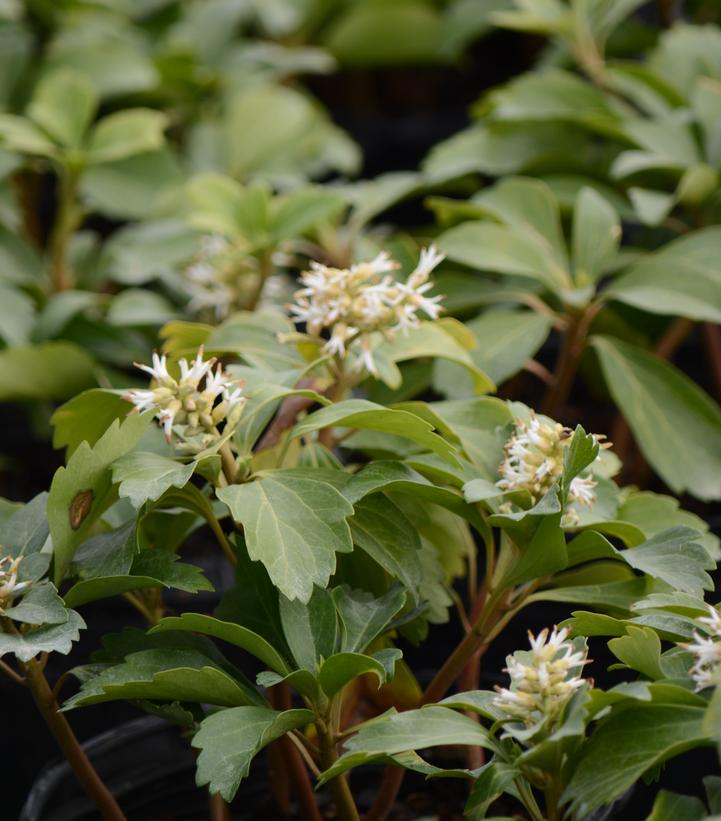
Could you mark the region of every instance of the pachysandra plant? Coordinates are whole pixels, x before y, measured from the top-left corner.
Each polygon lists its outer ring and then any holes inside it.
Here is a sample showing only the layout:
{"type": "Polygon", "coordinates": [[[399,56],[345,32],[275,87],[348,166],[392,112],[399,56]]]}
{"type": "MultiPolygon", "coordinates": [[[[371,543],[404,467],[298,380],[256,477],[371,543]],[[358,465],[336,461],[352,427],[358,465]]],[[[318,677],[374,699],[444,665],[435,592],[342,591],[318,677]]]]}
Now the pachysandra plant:
{"type": "MultiPolygon", "coordinates": [[[[672,24],[674,3],[657,4],[666,31],[651,28],[638,0],[516,0],[506,3],[353,3],[302,10],[299,4],[183,4],[172,1],[139,11],[110,4],[37,4],[1,9],[0,171],[0,401],[29,401],[38,432],[52,415],[53,445],[66,453],[47,490],[24,504],[0,500],[0,673],[29,692],[82,787],[104,817],[122,821],[127,794],[109,791],[72,730],[79,709],[120,699],[170,722],[195,753],[197,786],[212,819],[228,818],[248,779],[264,777],[258,756],[268,747],[273,812],[347,821],[393,819],[406,779],[461,778],[464,818],[587,821],[635,812],[638,782],[665,781],[664,764],[703,748],[706,762],[721,751],[721,610],[712,592],[721,545],[704,520],[652,486],[692,495],[694,506],[721,498],[721,410],[708,393],[721,388],[718,192],[721,175],[721,36],[716,25],[672,24]],[[300,80],[347,66],[446,63],[493,26],[549,39],[535,68],[483,93],[473,110],[474,124],[434,148],[419,168],[356,181],[360,152],[300,80]],[[84,625],[111,598],[118,623],[80,663],[53,682],[56,661],[77,648],[84,625]],[[406,229],[382,221],[397,203],[422,197],[433,219],[406,229]],[[697,329],[704,353],[690,369],[670,361],[697,329]],[[456,645],[432,647],[438,624],[456,624],[456,645]],[[415,647],[441,657],[430,672],[410,665],[415,647]],[[215,575],[186,560],[190,551],[219,566],[215,575]]],[[[703,821],[721,815],[721,778],[701,773],[695,758],[687,796],[656,787],[640,815],[651,821],[703,821]]]]}
{"type": "MultiPolygon", "coordinates": [[[[638,603],[682,595],[700,602],[719,548],[699,519],[683,512],[638,516],[633,499],[653,511],[664,498],[621,489],[611,479],[620,466],[602,436],[568,428],[523,406],[483,396],[454,402],[410,402],[388,407],[351,395],[384,374],[375,362],[392,362],[394,345],[403,352],[421,323],[416,313],[437,316],[440,300],[426,296],[430,272],[443,260],[429,248],[407,278],[394,279],[387,256],[343,270],[316,265],[304,277],[293,314],[308,325],[304,335],[239,314],[200,339],[215,355],[206,357],[202,348],[182,357],[184,327],[169,328],[165,353],[140,366],[152,383],[125,393],[94,389],[56,413],[57,438],[72,449],[47,498],[55,580],[75,579],[64,597],[68,607],[120,593],[152,627],[111,636],[88,668],[77,670],[81,685],[65,708],[130,697],[182,724],[198,750],[198,782],[230,802],[260,749],[276,741],[304,815],[317,817],[311,776],[328,783],[339,818],[360,817],[346,769],[379,758],[390,765],[368,817],[386,817],[406,767],[438,775],[411,751],[448,743],[485,747],[495,756],[479,773],[475,751],[465,775],[476,780],[468,817],[479,817],[505,791],[521,802],[532,818],[557,818],[568,800],[575,818],[613,799],[666,753],[657,751],[641,770],[593,798],[573,798],[585,757],[605,728],[626,702],[639,703],[640,691],[607,698],[584,677],[587,663],[584,636],[613,625],[614,642],[657,641],[652,610],[635,616],[638,603]],[[508,657],[509,687],[485,694],[477,690],[479,659],[521,610],[545,599],[592,608],[585,614],[575,610],[569,625],[531,638],[531,649],[508,657]],[[204,524],[236,571],[236,584],[225,593],[216,612],[168,614],[162,590],[170,586],[199,591],[207,584],[196,568],[175,560],[187,534],[204,524]],[[466,634],[424,690],[403,663],[400,642],[423,640],[431,623],[445,620],[455,602],[466,634]],[[257,659],[255,684],[220,653],[212,638],[231,643],[257,659]],[[116,421],[87,441],[88,420],[102,407],[116,421]],[[437,704],[360,722],[384,705],[437,704]],[[257,353],[236,344],[251,332],[266,342],[257,353]],[[468,594],[464,603],[451,588],[458,575],[467,575],[468,594]],[[488,731],[456,708],[492,718],[488,731]],[[442,700],[458,681],[471,684],[471,691],[442,700]],[[177,528],[157,529],[154,519],[180,517],[177,528]],[[485,554],[483,577],[475,574],[476,543],[485,554]]],[[[444,351],[475,374],[461,347],[444,351]]],[[[688,693],[697,715],[703,711],[688,673],[688,693]]],[[[656,700],[665,707],[669,691],[661,689],[656,700]]],[[[446,321],[433,318],[423,330],[446,321]]]]}

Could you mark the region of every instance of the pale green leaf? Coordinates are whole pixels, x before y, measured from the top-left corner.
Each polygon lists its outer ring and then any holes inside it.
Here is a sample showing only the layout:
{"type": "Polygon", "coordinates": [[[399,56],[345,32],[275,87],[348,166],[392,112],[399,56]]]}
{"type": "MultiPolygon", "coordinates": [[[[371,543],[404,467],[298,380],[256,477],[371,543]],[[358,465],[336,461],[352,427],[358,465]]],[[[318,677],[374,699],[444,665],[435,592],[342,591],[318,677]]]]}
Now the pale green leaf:
{"type": "Polygon", "coordinates": [[[59,69],[49,73],[42,78],[35,91],[27,111],[30,118],[48,133],[57,143],[66,148],[77,149],[81,147],[86,130],[94,118],[98,102],[96,93],[91,82],[83,75],[70,69],[59,69]]]}
{"type": "Polygon", "coordinates": [[[193,746],[201,750],[198,757],[196,778],[199,786],[207,785],[211,794],[220,793],[227,802],[233,799],[241,782],[248,774],[252,758],[268,744],[289,732],[313,721],[313,712],[303,709],[296,709],[278,712],[266,707],[245,706],[221,711],[204,719],[192,742],[193,746]]]}
{"type": "Polygon", "coordinates": [[[95,364],[92,358],[85,350],[70,342],[58,341],[32,345],[25,345],[0,350],[0,401],[60,400],[74,395],[95,383],[95,364]]]}
{"type": "Polygon", "coordinates": [[[361,399],[349,399],[321,409],[309,415],[291,430],[291,437],[304,436],[311,432],[332,426],[381,431],[406,438],[420,445],[425,449],[439,454],[453,461],[455,448],[434,432],[432,425],[419,417],[406,411],[389,408],[361,399]]]}
{"type": "Polygon", "coordinates": [[[118,494],[120,498],[128,498],[134,508],[139,508],[147,501],[156,501],[171,487],[183,488],[190,479],[196,466],[194,462],[184,464],[159,454],[141,451],[124,454],[112,464],[112,481],[118,485],[118,494]]]}
{"type": "Polygon", "coordinates": [[[263,563],[275,585],[290,599],[310,600],[314,584],[324,587],[335,570],[335,552],[350,552],[352,548],[350,529],[346,520],[354,512],[351,504],[330,484],[312,479],[303,471],[270,471],[252,482],[220,489],[217,495],[229,508],[234,519],[243,524],[250,557],[263,563]]]}
{"type": "Polygon", "coordinates": [[[39,626],[22,633],[0,633],[0,657],[11,652],[19,661],[26,662],[43,652],[49,653],[56,652],[66,655],[70,652],[73,643],[79,639],[79,631],[86,626],[84,620],[74,610],[69,610],[67,620],[60,624],[55,624],[39,626]]]}
{"type": "Polygon", "coordinates": [[[112,482],[111,465],[116,459],[136,446],[150,421],[149,414],[130,416],[121,424],[116,420],[92,448],[85,442],[81,443],[70,458],[66,467],[60,467],[53,477],[48,500],[48,519],[54,547],[54,577],[57,584],[62,580],[79,545],[88,538],[93,525],[101,514],[117,499],[117,490],[112,482]]]}
{"type": "Polygon", "coordinates": [[[95,164],[118,161],[128,157],[162,148],[164,143],[163,131],[168,126],[168,119],[162,112],[149,109],[138,108],[119,111],[108,115],[100,120],[91,132],[88,145],[88,162],[95,164]]]}

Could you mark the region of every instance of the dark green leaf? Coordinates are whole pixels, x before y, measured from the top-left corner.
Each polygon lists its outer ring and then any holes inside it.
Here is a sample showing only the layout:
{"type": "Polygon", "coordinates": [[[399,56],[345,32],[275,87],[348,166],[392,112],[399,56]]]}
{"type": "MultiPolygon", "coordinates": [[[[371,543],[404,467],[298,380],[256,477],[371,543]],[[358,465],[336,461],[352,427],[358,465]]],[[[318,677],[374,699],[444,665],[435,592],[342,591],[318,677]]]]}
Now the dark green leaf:
{"type": "Polygon", "coordinates": [[[647,459],[671,488],[678,493],[687,490],[699,498],[709,500],[721,498],[721,412],[716,404],[694,383],[671,365],[636,347],[608,337],[592,337],[592,343],[599,356],[606,381],[614,398],[626,417],[637,441],[647,459]]]}
{"type": "Polygon", "coordinates": [[[296,662],[299,667],[315,672],[322,658],[328,658],[337,651],[339,628],[335,604],[331,594],[326,590],[316,586],[308,603],[304,604],[300,601],[280,597],[280,615],[286,640],[296,662]]]}
{"type": "Polygon", "coordinates": [[[689,706],[635,703],[632,708],[622,710],[611,717],[599,727],[583,748],[570,781],[562,797],[569,803],[569,809],[578,817],[587,817],[597,808],[612,801],[632,785],[640,776],[668,759],[700,744],[709,744],[709,739],[702,730],[703,708],[689,706]]]}
{"type": "Polygon", "coordinates": [[[189,613],[185,613],[178,617],[167,617],[161,620],[149,633],[153,634],[165,631],[186,631],[200,633],[229,642],[246,650],[261,660],[277,673],[284,675],[289,672],[288,665],[279,653],[262,637],[250,630],[240,625],[222,621],[207,615],[189,613]]]}

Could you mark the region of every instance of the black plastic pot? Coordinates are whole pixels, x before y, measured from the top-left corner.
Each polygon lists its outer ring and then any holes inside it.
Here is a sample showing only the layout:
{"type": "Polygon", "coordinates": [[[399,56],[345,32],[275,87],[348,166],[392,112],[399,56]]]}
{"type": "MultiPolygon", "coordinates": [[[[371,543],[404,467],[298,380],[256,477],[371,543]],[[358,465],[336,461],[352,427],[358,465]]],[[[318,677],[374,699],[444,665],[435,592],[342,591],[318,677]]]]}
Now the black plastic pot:
{"type": "MultiPolygon", "coordinates": [[[[195,763],[189,745],[180,736],[176,728],[160,718],[141,717],[117,728],[107,731],[85,743],[83,747],[99,773],[130,819],[145,819],[169,817],[180,819],[198,819],[207,815],[207,794],[194,786],[195,763]]],[[[20,813],[19,821],[93,821],[99,817],[94,805],[79,789],[68,763],[62,762],[45,768],[33,786],[20,813]]]]}

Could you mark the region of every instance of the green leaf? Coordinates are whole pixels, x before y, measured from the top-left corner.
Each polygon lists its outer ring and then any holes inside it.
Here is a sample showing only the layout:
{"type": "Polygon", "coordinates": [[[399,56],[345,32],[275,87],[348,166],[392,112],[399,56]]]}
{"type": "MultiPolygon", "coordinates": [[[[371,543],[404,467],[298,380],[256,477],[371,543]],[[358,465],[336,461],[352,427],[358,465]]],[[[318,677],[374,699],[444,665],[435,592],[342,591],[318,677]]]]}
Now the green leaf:
{"type": "Polygon", "coordinates": [[[226,801],[232,801],[243,778],[247,777],[253,757],[268,744],[289,732],[313,721],[314,717],[310,710],[297,709],[278,712],[265,707],[253,707],[247,706],[221,711],[204,719],[192,742],[193,746],[201,750],[198,757],[196,779],[199,786],[207,785],[211,794],[220,793],[226,801]]]}
{"type": "Polygon", "coordinates": [[[570,444],[564,453],[563,487],[567,490],[570,486],[572,480],[580,474],[595,461],[599,453],[599,444],[594,436],[586,433],[582,426],[578,425],[575,430],[570,444]]]}
{"type": "MultiPolygon", "coordinates": [[[[327,697],[331,698],[346,686],[351,680],[368,673],[373,673],[378,678],[378,687],[386,682],[386,670],[381,662],[370,656],[352,652],[341,652],[331,656],[320,665],[319,676],[319,682],[327,697]]],[[[395,651],[400,656],[400,650],[395,651]]]]}
{"type": "MultiPolygon", "coordinates": [[[[476,338],[476,347],[470,351],[471,358],[477,367],[486,373],[497,384],[501,384],[520,370],[528,359],[532,359],[547,337],[552,324],[548,317],[531,311],[512,308],[501,308],[487,311],[465,325],[476,338]]],[[[434,388],[452,399],[469,398],[474,394],[472,379],[465,369],[451,361],[435,362],[433,377],[434,388]]]]}
{"type": "Polygon", "coordinates": [[[95,164],[117,161],[128,157],[162,148],[164,144],[163,133],[169,122],[164,113],[149,109],[137,108],[117,111],[102,118],[93,129],[90,135],[88,147],[88,162],[95,164]]]}
{"type": "Polygon", "coordinates": [[[129,573],[120,575],[110,575],[94,576],[77,582],[64,596],[67,605],[76,607],[91,601],[125,593],[130,591],[158,587],[173,588],[193,593],[203,590],[213,590],[213,586],[205,577],[200,569],[194,565],[178,561],[178,556],[163,549],[146,549],[136,557],[129,573]]]}
{"type": "Polygon", "coordinates": [[[417,65],[440,60],[440,15],[431,5],[421,0],[397,0],[390,6],[377,0],[373,1],[351,6],[335,20],[322,43],[342,65],[357,66],[417,65]]]}
{"type": "Polygon", "coordinates": [[[411,710],[401,713],[389,712],[363,725],[359,731],[345,742],[345,753],[335,764],[321,775],[320,784],[324,783],[339,774],[359,764],[368,763],[379,757],[388,756],[407,751],[445,745],[469,745],[490,748],[487,731],[477,722],[446,707],[434,705],[417,710],[411,710]]]}
{"type": "Polygon", "coordinates": [[[721,410],[697,385],[672,366],[636,347],[608,337],[595,336],[591,341],[599,357],[606,382],[616,402],[623,412],[645,457],[664,480],[677,494],[686,491],[703,500],[721,499],[721,410]]]}
{"type": "Polygon", "coordinates": [[[273,239],[277,242],[302,236],[311,229],[331,219],[341,211],[346,204],[346,199],[334,191],[319,187],[305,187],[273,200],[270,221],[270,228],[273,239]]]}
{"type": "Polygon", "coordinates": [[[454,490],[434,485],[420,474],[402,462],[387,460],[378,460],[371,463],[350,478],[342,490],[343,495],[353,504],[378,491],[397,492],[428,501],[443,507],[468,521],[482,534],[488,533],[488,527],[478,512],[471,506],[466,504],[462,497],[454,490]]]}
{"type": "Polygon", "coordinates": [[[420,326],[413,328],[402,334],[396,334],[392,340],[382,342],[373,352],[382,379],[390,388],[395,389],[401,386],[402,377],[399,370],[394,367],[396,363],[428,357],[453,362],[462,366],[469,374],[473,382],[473,390],[476,395],[494,390],[495,386],[488,376],[475,365],[469,350],[475,342],[462,324],[451,318],[443,318],[430,322],[422,322],[420,326]]]}
{"type": "Polygon", "coordinates": [[[631,566],[653,577],[661,579],[676,589],[703,598],[703,589],[714,589],[711,577],[703,569],[713,569],[716,565],[702,546],[696,543],[699,533],[691,528],[677,526],[655,535],[639,546],[622,551],[618,554],[631,566]]]}
{"type": "Polygon", "coordinates": [[[46,510],[48,497],[47,492],[43,492],[34,497],[31,501],[17,509],[6,519],[0,523],[0,546],[3,554],[15,557],[22,555],[26,557],[32,554],[38,554],[43,547],[49,534],[46,510]]]}
{"type": "Polygon", "coordinates": [[[259,698],[255,692],[242,682],[233,678],[214,663],[212,659],[197,650],[187,649],[156,648],[131,653],[119,664],[111,665],[83,683],[80,691],[65,703],[64,710],[114,700],[131,700],[140,699],[205,703],[231,707],[258,703],[259,698]]]}
{"type": "Polygon", "coordinates": [[[84,620],[73,609],[67,612],[68,619],[60,624],[45,625],[37,627],[23,633],[0,633],[0,657],[11,652],[20,662],[26,662],[43,652],[57,652],[66,656],[70,651],[73,643],[79,639],[79,631],[86,626],[84,620]]]}
{"type": "Polygon", "coordinates": [[[75,396],[56,410],[51,418],[53,429],[53,448],[67,447],[67,457],[69,458],[81,442],[85,441],[92,447],[101,437],[112,423],[116,420],[125,418],[132,408],[132,404],[123,398],[122,392],[97,388],[82,392],[75,396]]]}
{"type": "Polygon", "coordinates": [[[721,227],[710,227],[686,235],[667,244],[660,250],[642,257],[612,283],[605,293],[605,297],[631,305],[653,313],[684,316],[696,320],[721,322],[721,275],[716,264],[721,245],[721,227]]]}
{"type": "Polygon", "coordinates": [[[53,477],[48,500],[48,519],[54,547],[54,577],[57,584],[62,580],[79,545],[88,538],[93,525],[98,518],[117,498],[117,490],[112,482],[111,465],[120,456],[135,447],[150,421],[148,414],[128,416],[123,423],[114,422],[92,448],[85,442],[81,443],[70,458],[66,467],[59,468],[53,477]]]}
{"type": "Polygon", "coordinates": [[[678,705],[646,704],[635,702],[632,708],[620,710],[603,723],[583,746],[571,779],[563,795],[563,800],[569,803],[569,810],[578,817],[587,817],[600,806],[610,803],[629,788],[642,775],[670,758],[696,746],[710,743],[702,729],[703,708],[678,705]]]}
{"type": "MultiPolygon", "coordinates": [[[[480,770],[470,794],[464,810],[465,817],[470,821],[476,821],[488,818],[487,812],[491,804],[504,793],[517,794],[514,782],[520,775],[519,770],[513,766],[494,758],[480,770]]],[[[501,821],[501,819],[493,819],[493,821],[501,821]]]]}
{"type": "Polygon", "coordinates": [[[574,603],[586,606],[593,606],[601,610],[626,614],[637,600],[649,592],[649,584],[647,579],[639,578],[627,580],[606,582],[597,584],[573,585],[546,589],[532,595],[529,599],[533,601],[550,601],[574,603]]]}
{"type": "Polygon", "coordinates": [[[207,352],[215,354],[231,353],[239,356],[251,366],[278,371],[301,368],[307,365],[299,356],[295,347],[279,341],[279,335],[292,332],[293,327],[284,317],[260,311],[252,313],[242,312],[233,315],[210,333],[205,340],[207,352]]]}
{"type": "Polygon", "coordinates": [[[241,535],[236,533],[237,551],[236,581],[234,586],[224,594],[216,611],[216,616],[222,620],[242,625],[266,639],[278,652],[290,658],[279,613],[278,592],[269,577],[263,564],[250,560],[241,535]]]}
{"type": "Polygon", "coordinates": [[[183,188],[185,177],[178,160],[173,152],[167,148],[134,155],[116,161],[90,166],[84,174],[80,186],[83,197],[93,209],[118,219],[144,219],[177,213],[183,204],[183,188]]]}
{"type": "Polygon", "coordinates": [[[47,580],[33,583],[23,596],[20,602],[4,610],[4,615],[16,622],[38,625],[54,625],[67,623],[69,617],[69,613],[57,592],[56,588],[47,580]]]}
{"type": "Polygon", "coordinates": [[[355,513],[350,522],[351,532],[354,544],[369,555],[394,578],[399,580],[405,587],[417,594],[422,574],[419,552],[421,547],[420,539],[412,524],[398,507],[383,495],[377,494],[354,504],[355,513]]]}
{"type": "Polygon", "coordinates": [[[135,556],[138,551],[137,524],[134,518],[122,526],[108,533],[96,534],[80,545],[73,558],[72,572],[84,579],[105,576],[117,576],[129,573],[135,556]]]}
{"type": "Polygon", "coordinates": [[[602,275],[617,253],[621,237],[621,226],[615,210],[605,199],[591,188],[582,188],[575,202],[572,241],[574,278],[577,286],[583,286],[598,279],[602,275]]]}
{"type": "Polygon", "coordinates": [[[555,120],[567,123],[576,123],[586,128],[604,133],[616,133],[618,129],[618,117],[609,104],[608,99],[600,89],[570,72],[557,69],[546,70],[524,74],[489,95],[489,105],[492,110],[494,118],[507,121],[555,120]]]}
{"type": "Polygon", "coordinates": [[[462,263],[479,271],[521,276],[537,280],[553,292],[558,292],[571,285],[569,275],[557,266],[548,250],[540,245],[522,229],[484,221],[470,221],[462,224],[443,233],[438,240],[439,247],[451,260],[462,263]]]}
{"type": "Polygon", "coordinates": [[[379,598],[361,590],[352,590],[344,585],[333,590],[332,594],[340,621],[341,629],[340,650],[352,653],[364,653],[375,639],[382,635],[395,616],[401,611],[405,604],[406,596],[401,588],[394,586],[379,598]]]}
{"type": "Polygon", "coordinates": [[[74,344],[62,341],[31,345],[23,345],[0,350],[0,401],[53,400],[62,400],[74,395],[95,383],[95,363],[88,353],[74,344]]]}
{"type": "Polygon", "coordinates": [[[54,30],[52,40],[42,62],[53,69],[60,67],[72,68],[88,77],[102,97],[117,97],[152,91],[157,88],[160,78],[144,40],[122,12],[116,15],[112,13],[106,20],[101,12],[96,21],[85,17],[82,12],[73,21],[54,30]]]}
{"type": "Polygon", "coordinates": [[[510,518],[515,514],[491,516],[489,522],[500,526],[509,533],[515,544],[514,559],[510,562],[501,584],[505,586],[514,585],[550,574],[566,567],[568,562],[565,539],[560,523],[561,518],[560,505],[552,504],[556,494],[553,490],[548,493],[553,498],[544,507],[544,499],[534,508],[529,511],[530,516],[515,522],[510,518]]]}
{"type": "MultiPolygon", "coordinates": [[[[198,250],[198,234],[189,227],[185,220],[170,219],[156,219],[128,225],[114,232],[103,246],[103,259],[108,268],[108,275],[113,281],[128,285],[140,286],[157,278],[164,279],[182,267],[198,250]]],[[[135,297],[142,293],[147,298],[150,293],[157,299],[158,295],[153,291],[137,289],[130,292],[135,297]]],[[[115,308],[116,319],[120,319],[127,311],[115,308]]],[[[130,304],[120,302],[120,308],[129,308],[130,304]]],[[[111,308],[116,305],[121,293],[113,301],[111,308]]],[[[147,315],[148,311],[146,306],[142,312],[147,315]]],[[[156,302],[156,312],[159,307],[156,302]]]]}
{"type": "Polygon", "coordinates": [[[7,113],[0,113],[0,142],[5,149],[30,154],[35,154],[46,157],[52,157],[56,151],[55,147],[42,130],[25,118],[7,113]]]}
{"type": "Polygon", "coordinates": [[[636,527],[643,533],[644,537],[649,538],[664,530],[677,526],[689,527],[698,531],[699,535],[696,541],[704,546],[711,558],[719,559],[719,538],[709,532],[707,522],[695,514],[680,508],[679,501],[672,497],[647,491],[630,493],[620,506],[617,514],[619,519],[636,527]]]}
{"type": "Polygon", "coordinates": [[[175,318],[177,314],[171,303],[164,297],[152,291],[135,288],[128,288],[113,298],[106,315],[107,322],[114,326],[131,327],[159,326],[175,318]]]}
{"type": "Polygon", "coordinates": [[[92,83],[83,75],[70,69],[58,69],[46,75],[35,90],[32,100],[27,110],[30,118],[48,133],[57,143],[66,148],[77,149],[81,147],[85,133],[95,115],[98,102],[92,83]]]}
{"type": "Polygon", "coordinates": [[[310,414],[293,428],[290,435],[293,438],[324,428],[334,426],[382,431],[406,438],[433,452],[437,453],[453,461],[454,447],[433,432],[433,426],[419,417],[406,411],[387,408],[362,399],[349,399],[321,409],[310,414]]]}
{"type": "Polygon", "coordinates": [[[347,519],[353,512],[351,504],[330,484],[310,478],[305,471],[278,470],[264,473],[255,482],[218,489],[217,497],[227,505],[234,519],[244,525],[249,557],[264,564],[273,582],[287,598],[309,602],[314,584],[324,587],[335,570],[335,552],[350,552],[353,547],[347,519]]]}
{"type": "Polygon", "coordinates": [[[694,796],[681,795],[662,789],[657,793],[651,813],[644,821],[704,821],[707,817],[707,811],[702,801],[694,796]]]}
{"type": "Polygon", "coordinates": [[[279,602],[281,620],[285,637],[295,660],[299,667],[315,672],[321,660],[332,656],[337,650],[339,627],[335,604],[331,595],[327,590],[317,587],[307,604],[281,597],[279,602]]]}
{"type": "Polygon", "coordinates": [[[268,207],[270,196],[268,188],[264,185],[243,186],[232,178],[216,174],[203,174],[193,178],[188,187],[188,196],[192,207],[191,222],[200,229],[220,233],[243,243],[250,249],[269,241],[268,228],[268,207]]]}
{"type": "Polygon", "coordinates": [[[28,342],[35,319],[35,309],[33,301],[20,290],[11,285],[0,282],[0,337],[9,345],[20,345],[28,342]]]}
{"type": "Polygon", "coordinates": [[[661,652],[661,642],[656,632],[648,627],[637,627],[629,625],[626,629],[627,635],[612,639],[608,643],[608,647],[621,662],[632,669],[640,672],[652,680],[665,678],[660,664],[661,652]]]}
{"type": "Polygon", "coordinates": [[[150,634],[168,631],[186,631],[200,633],[229,642],[246,650],[262,661],[277,673],[284,675],[289,672],[289,667],[281,655],[263,637],[240,625],[220,620],[207,615],[190,613],[185,613],[178,617],[166,617],[150,630],[150,634]]]}
{"type": "Polygon", "coordinates": [[[190,479],[196,467],[194,462],[184,464],[159,454],[141,451],[136,451],[122,456],[113,463],[112,468],[113,483],[118,484],[118,494],[120,498],[128,498],[135,509],[139,508],[147,501],[156,501],[171,487],[183,488],[190,479]]]}

